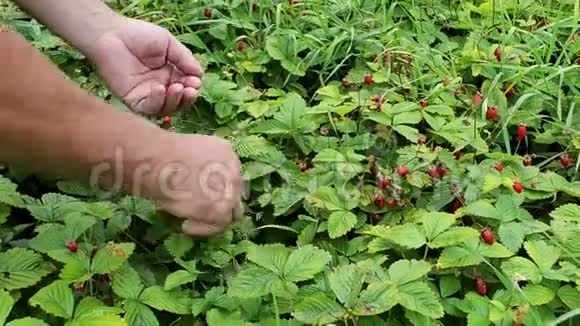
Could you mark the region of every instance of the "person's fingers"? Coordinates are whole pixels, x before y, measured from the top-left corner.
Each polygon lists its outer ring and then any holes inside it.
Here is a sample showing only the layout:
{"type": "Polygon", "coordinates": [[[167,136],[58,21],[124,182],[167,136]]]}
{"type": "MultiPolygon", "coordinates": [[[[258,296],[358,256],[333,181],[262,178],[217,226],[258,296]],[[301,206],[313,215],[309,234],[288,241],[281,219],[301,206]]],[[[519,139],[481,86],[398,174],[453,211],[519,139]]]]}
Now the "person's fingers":
{"type": "Polygon", "coordinates": [[[201,88],[202,82],[200,78],[193,76],[188,76],[181,79],[183,80],[179,81],[187,88],[192,88],[196,89],[196,90],[201,88]]]}
{"type": "Polygon", "coordinates": [[[180,104],[179,107],[180,110],[186,109],[192,106],[196,99],[198,95],[198,91],[194,88],[188,87],[189,88],[185,88],[183,92],[183,96],[180,104]]]}
{"type": "Polygon", "coordinates": [[[159,113],[163,106],[165,101],[165,94],[166,90],[164,86],[160,84],[152,84],[152,85],[135,88],[126,98],[126,101],[130,109],[140,113],[153,115],[159,113]]]}
{"type": "Polygon", "coordinates": [[[164,114],[168,114],[176,110],[177,107],[182,100],[184,87],[181,83],[171,84],[167,90],[166,94],[165,103],[162,110],[164,114]]]}
{"type": "Polygon", "coordinates": [[[223,227],[217,225],[209,224],[200,221],[192,220],[187,220],[182,223],[182,228],[183,232],[189,235],[194,236],[200,236],[200,237],[212,235],[219,233],[223,231],[223,227]]]}
{"type": "Polygon", "coordinates": [[[200,65],[194,57],[192,52],[186,47],[176,39],[172,36],[169,37],[171,38],[170,42],[167,55],[168,61],[172,64],[185,75],[195,76],[199,78],[203,77],[203,71],[200,65]]]}

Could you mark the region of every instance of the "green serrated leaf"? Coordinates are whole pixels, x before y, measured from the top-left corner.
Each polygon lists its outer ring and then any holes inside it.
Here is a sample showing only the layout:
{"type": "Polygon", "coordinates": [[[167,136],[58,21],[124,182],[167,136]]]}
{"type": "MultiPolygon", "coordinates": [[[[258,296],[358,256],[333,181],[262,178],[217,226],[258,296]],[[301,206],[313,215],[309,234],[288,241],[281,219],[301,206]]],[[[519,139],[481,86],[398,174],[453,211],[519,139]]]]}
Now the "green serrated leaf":
{"type": "Polygon", "coordinates": [[[13,320],[6,324],[5,326],[49,326],[48,324],[41,320],[36,318],[28,317],[27,317],[19,319],[13,320]]]}
{"type": "Polygon", "coordinates": [[[239,272],[232,280],[228,291],[230,295],[243,299],[256,298],[270,293],[274,281],[280,278],[271,271],[261,267],[250,267],[239,272]]]}
{"type": "Polygon", "coordinates": [[[365,316],[378,315],[390,310],[392,308],[399,303],[399,293],[395,283],[386,281],[388,282],[384,282],[370,283],[367,288],[363,291],[361,293],[353,308],[353,314],[357,316],[365,316]]]}
{"type": "Polygon", "coordinates": [[[266,244],[264,245],[256,245],[252,246],[248,249],[247,256],[248,260],[275,273],[280,276],[283,274],[284,268],[290,254],[290,249],[281,244],[266,244]]]}
{"type": "Polygon", "coordinates": [[[125,317],[126,317],[129,326],[159,326],[159,323],[153,311],[147,306],[133,299],[130,299],[124,302],[124,306],[126,313],[125,317]]]}
{"type": "Polygon", "coordinates": [[[16,290],[29,287],[36,284],[45,276],[53,271],[53,266],[42,259],[42,256],[31,250],[23,248],[12,248],[0,253],[0,289],[16,290]]]}
{"type": "Polygon", "coordinates": [[[323,325],[335,322],[336,321],[342,319],[346,312],[342,306],[332,299],[322,293],[318,293],[306,297],[299,302],[295,307],[292,316],[302,323],[319,325],[323,325]]]}
{"type": "Polygon", "coordinates": [[[283,278],[288,281],[295,282],[305,281],[310,279],[323,270],[325,266],[331,261],[331,255],[326,251],[313,246],[314,245],[307,245],[294,250],[289,256],[284,268],[283,278]]]}
{"type": "Polygon", "coordinates": [[[533,284],[528,284],[523,287],[523,291],[526,298],[532,305],[541,305],[549,303],[555,297],[556,293],[550,289],[541,285],[533,284]]]}
{"type": "Polygon", "coordinates": [[[452,227],[437,236],[429,243],[429,247],[434,248],[448,247],[449,246],[459,244],[471,239],[478,238],[479,236],[479,232],[473,228],[467,227],[452,227]]]}
{"type": "Polygon", "coordinates": [[[433,239],[438,235],[449,228],[455,221],[456,217],[452,214],[440,212],[424,212],[423,216],[421,220],[425,235],[430,242],[433,239]]]}
{"type": "Polygon", "coordinates": [[[395,262],[389,266],[389,276],[391,281],[398,285],[401,285],[409,282],[414,281],[426,275],[432,269],[432,265],[425,261],[421,261],[413,259],[411,260],[399,260],[395,262]]]}
{"type": "Polygon", "coordinates": [[[8,316],[10,313],[15,302],[14,298],[10,295],[10,293],[2,289],[0,289],[0,325],[4,325],[8,316]]]}
{"type": "Polygon", "coordinates": [[[110,242],[99,249],[92,260],[91,271],[96,274],[107,274],[113,272],[125,262],[133,252],[135,248],[135,244],[130,242],[124,243],[116,243],[110,242]]]}
{"type": "Polygon", "coordinates": [[[133,299],[137,300],[141,293],[144,288],[145,288],[137,271],[133,268],[127,263],[124,263],[121,267],[117,269],[110,275],[111,279],[112,287],[114,293],[119,296],[123,298],[129,299],[133,299]]]}
{"type": "Polygon", "coordinates": [[[580,205],[574,204],[566,204],[559,206],[548,214],[553,218],[557,220],[565,221],[580,222],[580,205]]]}
{"type": "Polygon", "coordinates": [[[193,282],[196,280],[197,276],[193,275],[189,272],[185,270],[178,270],[168,275],[165,281],[164,286],[164,290],[169,291],[175,288],[185,284],[193,282]]]}
{"type": "Polygon", "coordinates": [[[328,221],[328,232],[331,239],[334,239],[342,236],[349,232],[357,223],[357,217],[352,212],[348,211],[335,211],[330,214],[328,221]]]}
{"type": "Polygon", "coordinates": [[[181,258],[186,255],[188,251],[192,250],[194,245],[193,240],[191,237],[183,233],[173,233],[164,241],[164,245],[171,255],[177,258],[181,258]]]}
{"type": "Polygon", "coordinates": [[[521,257],[513,257],[501,263],[501,268],[507,275],[511,280],[521,281],[522,280],[528,280],[533,283],[537,283],[541,282],[542,278],[540,271],[536,265],[528,259],[521,257]]]}
{"type": "Polygon", "coordinates": [[[147,288],[141,293],[140,298],[141,302],[156,309],[177,314],[189,314],[191,311],[191,299],[186,291],[176,290],[166,291],[160,286],[155,285],[147,288]]]}
{"type": "Polygon", "coordinates": [[[58,280],[42,288],[33,295],[29,300],[29,304],[34,307],[39,307],[46,312],[55,316],[67,319],[72,319],[74,307],[74,299],[72,289],[69,288],[66,281],[58,280]]]}
{"type": "Polygon", "coordinates": [[[345,307],[349,308],[353,303],[362,289],[364,278],[364,272],[357,266],[352,264],[340,266],[329,275],[328,279],[330,287],[338,299],[345,307]]]}
{"type": "Polygon", "coordinates": [[[407,309],[414,311],[431,318],[437,319],[443,317],[444,313],[443,308],[437,296],[426,283],[417,281],[417,282],[408,283],[399,287],[400,304],[407,309]]]}
{"type": "Polygon", "coordinates": [[[536,264],[539,267],[540,271],[544,271],[550,269],[559,259],[562,252],[560,248],[549,245],[544,241],[537,240],[535,241],[527,241],[524,245],[525,250],[528,254],[536,264]]]}
{"type": "Polygon", "coordinates": [[[471,251],[465,248],[457,246],[452,247],[448,247],[443,250],[439,258],[437,263],[438,267],[443,269],[447,268],[458,267],[463,267],[477,265],[481,262],[481,258],[476,255],[471,251]]]}
{"type": "Polygon", "coordinates": [[[569,285],[565,285],[558,290],[557,293],[558,296],[563,303],[571,309],[580,309],[580,290],[569,285]]]}

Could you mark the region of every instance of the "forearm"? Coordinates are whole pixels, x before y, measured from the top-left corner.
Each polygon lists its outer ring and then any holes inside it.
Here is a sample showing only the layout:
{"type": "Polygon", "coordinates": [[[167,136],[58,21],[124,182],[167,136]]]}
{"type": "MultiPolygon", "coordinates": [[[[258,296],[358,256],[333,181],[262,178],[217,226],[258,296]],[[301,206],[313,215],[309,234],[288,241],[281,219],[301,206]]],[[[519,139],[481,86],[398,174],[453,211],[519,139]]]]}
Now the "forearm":
{"type": "Polygon", "coordinates": [[[152,164],[155,156],[155,150],[163,146],[163,142],[167,137],[167,132],[135,115],[119,111],[99,99],[88,94],[73,82],[65,79],[62,73],[18,34],[13,32],[0,32],[0,61],[2,65],[0,76],[0,156],[0,162],[24,168],[32,172],[53,173],[63,177],[87,180],[93,170],[104,163],[114,164],[117,154],[121,154],[119,161],[125,188],[134,181],[131,174],[140,165],[152,164]]]}
{"type": "Polygon", "coordinates": [[[115,27],[124,18],[111,10],[103,0],[13,0],[19,7],[37,20],[51,30],[54,34],[58,35],[84,54],[90,57],[92,50],[92,45],[99,36],[115,27]]]}

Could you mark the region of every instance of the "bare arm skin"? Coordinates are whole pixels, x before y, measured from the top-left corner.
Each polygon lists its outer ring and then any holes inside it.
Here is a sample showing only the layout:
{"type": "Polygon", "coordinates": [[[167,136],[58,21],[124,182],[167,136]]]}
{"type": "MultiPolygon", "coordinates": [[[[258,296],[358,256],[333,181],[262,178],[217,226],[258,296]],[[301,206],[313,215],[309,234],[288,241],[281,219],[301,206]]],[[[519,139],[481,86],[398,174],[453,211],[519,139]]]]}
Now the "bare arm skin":
{"type": "Polygon", "coordinates": [[[63,74],[16,32],[0,32],[0,162],[36,172],[56,174],[62,177],[87,181],[96,167],[108,162],[114,164],[117,153],[121,153],[121,173],[117,170],[107,169],[103,175],[113,181],[112,177],[120,178],[122,188],[126,190],[155,200],[162,209],[187,220],[183,229],[190,234],[203,236],[221,231],[232,222],[233,210],[239,207],[241,196],[241,169],[239,160],[228,143],[216,137],[192,135],[180,135],[168,132],[131,113],[118,111],[103,101],[88,94],[72,81],[65,79],[63,74]],[[207,166],[217,167],[217,175],[208,172],[207,166]]]}

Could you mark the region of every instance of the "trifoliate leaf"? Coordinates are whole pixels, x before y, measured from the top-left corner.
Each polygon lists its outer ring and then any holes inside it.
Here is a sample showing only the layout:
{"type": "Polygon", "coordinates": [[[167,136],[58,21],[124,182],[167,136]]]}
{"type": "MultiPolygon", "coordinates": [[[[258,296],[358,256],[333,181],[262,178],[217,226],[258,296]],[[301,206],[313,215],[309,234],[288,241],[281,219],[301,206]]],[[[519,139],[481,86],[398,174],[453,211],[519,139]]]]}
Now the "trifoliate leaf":
{"type": "Polygon", "coordinates": [[[562,252],[560,248],[549,245],[544,241],[537,240],[535,241],[527,241],[524,245],[525,249],[528,254],[536,264],[539,267],[540,271],[544,271],[550,269],[559,259],[562,252]]]}
{"type": "Polygon", "coordinates": [[[429,243],[429,247],[434,248],[446,247],[462,243],[470,239],[478,238],[479,234],[477,230],[469,227],[452,227],[437,236],[429,243]]]}
{"type": "Polygon", "coordinates": [[[520,281],[527,280],[533,283],[537,283],[541,282],[542,278],[540,271],[536,265],[528,259],[521,257],[513,257],[501,263],[501,268],[507,275],[511,280],[520,281]]]}
{"type": "Polygon", "coordinates": [[[173,233],[164,241],[164,245],[171,255],[177,258],[181,258],[187,254],[187,252],[192,250],[194,244],[192,238],[183,233],[173,233]]]}
{"type": "Polygon", "coordinates": [[[355,214],[349,211],[333,211],[329,217],[328,222],[328,228],[329,238],[334,239],[340,237],[344,235],[348,232],[355,226],[357,222],[357,218],[355,214]]]}
{"type": "Polygon", "coordinates": [[[399,303],[400,298],[398,289],[394,283],[389,281],[384,282],[378,282],[370,283],[366,289],[362,291],[353,308],[353,314],[357,316],[368,316],[381,314],[389,310],[399,303]]]}
{"type": "Polygon", "coordinates": [[[10,293],[2,289],[0,289],[0,325],[4,325],[8,316],[10,313],[15,302],[14,298],[10,295],[10,293]]]}
{"type": "Polygon", "coordinates": [[[566,285],[562,287],[556,292],[561,301],[562,300],[566,306],[573,310],[576,309],[580,309],[580,291],[576,288],[569,285],[566,285]]]}
{"type": "Polygon", "coordinates": [[[228,291],[232,296],[244,299],[251,298],[256,298],[270,293],[273,282],[279,278],[271,271],[261,267],[249,267],[251,268],[244,269],[236,275],[235,275],[230,284],[228,291]]]}
{"type": "Polygon", "coordinates": [[[511,222],[507,223],[503,223],[499,226],[498,231],[499,238],[504,245],[511,251],[516,252],[520,249],[523,242],[525,236],[523,227],[522,223],[516,222],[511,222]]]}
{"type": "Polygon", "coordinates": [[[456,246],[454,247],[448,247],[443,250],[438,260],[438,267],[443,269],[447,268],[458,267],[463,267],[476,265],[480,263],[481,259],[478,255],[474,255],[473,252],[463,247],[456,246]]]}
{"type": "Polygon", "coordinates": [[[26,207],[37,220],[48,222],[62,221],[64,217],[70,214],[75,213],[79,214],[83,212],[86,204],[73,197],[56,193],[45,193],[40,199],[37,199],[26,197],[26,207]]]}
{"type": "Polygon", "coordinates": [[[71,319],[73,317],[74,303],[74,299],[72,289],[69,288],[66,281],[58,280],[42,288],[29,299],[29,304],[34,307],[39,307],[46,312],[55,316],[67,319],[71,319]]]}
{"type": "Polygon", "coordinates": [[[130,242],[124,243],[117,243],[109,242],[98,250],[94,257],[92,262],[91,271],[96,274],[105,274],[113,272],[125,262],[133,252],[135,248],[135,244],[130,242]]]}
{"type": "Polygon", "coordinates": [[[141,302],[156,309],[177,314],[189,314],[191,311],[191,299],[187,293],[187,292],[179,290],[166,291],[160,286],[155,285],[147,288],[141,293],[140,298],[141,302]]]}
{"type": "Polygon", "coordinates": [[[117,295],[123,298],[130,299],[137,299],[141,293],[144,288],[144,286],[139,275],[137,271],[131,267],[127,262],[119,268],[114,271],[111,275],[111,280],[113,292],[117,295]]]}
{"type": "Polygon", "coordinates": [[[193,275],[189,272],[185,270],[178,270],[168,275],[165,281],[164,286],[164,290],[169,291],[175,288],[185,284],[190,283],[195,281],[198,275],[193,275]]]}
{"type": "Polygon", "coordinates": [[[411,310],[432,318],[437,319],[443,317],[444,313],[443,308],[437,296],[426,283],[425,283],[419,281],[405,284],[399,287],[400,304],[407,309],[411,310]]]}
{"type": "Polygon", "coordinates": [[[135,326],[159,326],[159,323],[153,311],[147,306],[133,299],[129,299],[124,302],[124,307],[126,312],[125,317],[128,321],[128,325],[135,326]]]}
{"type": "Polygon", "coordinates": [[[266,244],[264,245],[254,245],[250,247],[247,252],[247,259],[254,263],[271,271],[280,276],[283,274],[284,268],[291,251],[290,249],[281,244],[266,244]]]}
{"type": "Polygon", "coordinates": [[[555,292],[548,288],[541,285],[533,284],[527,284],[523,289],[524,294],[527,300],[533,305],[543,305],[549,303],[555,296],[555,292]]]}
{"type": "Polygon", "coordinates": [[[323,270],[327,263],[329,263],[332,257],[327,251],[317,248],[312,245],[307,245],[294,250],[289,256],[284,268],[284,279],[293,282],[297,282],[311,279],[317,274],[323,270]]]}
{"type": "Polygon", "coordinates": [[[548,214],[554,219],[564,221],[569,221],[580,222],[580,205],[574,204],[565,204],[558,207],[548,214]]]}
{"type": "Polygon", "coordinates": [[[449,228],[455,221],[456,217],[452,214],[441,212],[424,212],[421,220],[425,236],[426,236],[428,240],[432,240],[438,235],[449,228]]]}
{"type": "Polygon", "coordinates": [[[321,325],[332,323],[343,318],[343,317],[346,312],[342,306],[332,299],[322,293],[318,293],[306,297],[295,306],[292,316],[302,323],[321,325]]]}
{"type": "Polygon", "coordinates": [[[42,278],[50,273],[54,270],[53,266],[47,262],[43,261],[42,256],[31,250],[23,248],[12,248],[0,253],[0,289],[16,290],[29,287],[39,282],[42,278]]]}
{"type": "Polygon", "coordinates": [[[422,277],[428,273],[432,269],[432,265],[425,261],[421,261],[413,259],[411,260],[399,260],[395,262],[389,266],[389,276],[391,281],[398,285],[401,285],[409,282],[414,281],[422,277]]]}
{"type": "Polygon", "coordinates": [[[364,273],[358,266],[351,264],[347,265],[342,265],[336,268],[328,277],[329,285],[332,290],[341,303],[347,308],[351,306],[362,289],[364,278],[364,273]]]}

